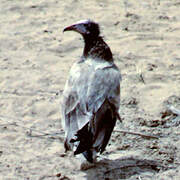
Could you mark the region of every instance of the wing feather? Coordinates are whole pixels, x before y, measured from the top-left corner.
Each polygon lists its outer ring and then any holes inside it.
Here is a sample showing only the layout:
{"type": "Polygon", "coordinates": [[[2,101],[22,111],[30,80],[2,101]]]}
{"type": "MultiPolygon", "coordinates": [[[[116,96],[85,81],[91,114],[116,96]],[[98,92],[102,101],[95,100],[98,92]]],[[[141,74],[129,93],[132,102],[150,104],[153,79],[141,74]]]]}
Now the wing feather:
{"type": "MultiPolygon", "coordinates": [[[[68,137],[69,141],[75,134],[79,130],[84,127],[87,123],[91,121],[98,112],[101,107],[106,100],[111,103],[115,107],[115,111],[118,113],[120,98],[120,82],[121,78],[120,73],[117,67],[113,64],[108,63],[107,65],[102,63],[97,66],[97,62],[90,64],[82,61],[74,64],[71,69],[69,78],[66,83],[63,95],[61,105],[62,103],[62,116],[63,126],[65,130],[66,134],[66,138],[68,137]]],[[[101,138],[101,136],[98,137],[101,138]]],[[[101,142],[101,140],[98,141],[101,142]]]]}

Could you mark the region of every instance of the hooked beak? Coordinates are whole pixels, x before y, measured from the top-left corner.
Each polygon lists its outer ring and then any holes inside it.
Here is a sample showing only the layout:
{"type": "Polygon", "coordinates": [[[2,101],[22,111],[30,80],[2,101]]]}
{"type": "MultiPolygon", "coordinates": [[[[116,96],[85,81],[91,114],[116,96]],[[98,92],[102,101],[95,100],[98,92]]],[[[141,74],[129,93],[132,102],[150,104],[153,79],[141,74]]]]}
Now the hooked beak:
{"type": "Polygon", "coordinates": [[[79,33],[83,35],[86,34],[88,34],[90,32],[86,30],[83,24],[73,24],[73,25],[66,27],[63,31],[63,32],[70,31],[74,31],[79,33]]]}
{"type": "Polygon", "coordinates": [[[63,32],[68,31],[74,30],[75,31],[76,30],[75,25],[70,25],[72,26],[69,26],[65,28],[64,28],[63,32]]]}

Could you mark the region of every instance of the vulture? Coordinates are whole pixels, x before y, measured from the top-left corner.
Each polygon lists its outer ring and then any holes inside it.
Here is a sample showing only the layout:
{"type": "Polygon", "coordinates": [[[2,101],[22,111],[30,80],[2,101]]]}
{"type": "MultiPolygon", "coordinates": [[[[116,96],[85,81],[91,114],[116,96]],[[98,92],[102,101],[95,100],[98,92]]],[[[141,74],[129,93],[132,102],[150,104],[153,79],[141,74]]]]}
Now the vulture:
{"type": "Polygon", "coordinates": [[[112,52],[109,47],[105,42],[100,34],[100,29],[98,24],[91,20],[81,20],[74,24],[65,28],[62,32],[70,31],[74,31],[81,34],[84,40],[84,44],[85,44],[82,56],[74,63],[70,71],[69,76],[66,82],[62,97],[61,105],[62,125],[65,131],[65,138],[64,145],[65,151],[72,150],[75,155],[81,154],[81,155],[87,163],[92,164],[96,161],[97,154],[103,153],[108,143],[117,120],[117,119],[121,120],[118,112],[120,103],[120,87],[121,75],[118,67],[114,64],[112,52]]]}

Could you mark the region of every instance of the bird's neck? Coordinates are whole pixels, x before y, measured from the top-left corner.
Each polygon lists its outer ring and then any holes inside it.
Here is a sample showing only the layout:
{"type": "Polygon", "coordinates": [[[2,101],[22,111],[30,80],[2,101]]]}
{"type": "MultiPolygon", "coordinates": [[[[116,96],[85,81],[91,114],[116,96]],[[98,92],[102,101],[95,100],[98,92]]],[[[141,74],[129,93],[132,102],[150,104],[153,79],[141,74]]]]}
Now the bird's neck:
{"type": "Polygon", "coordinates": [[[104,41],[102,37],[98,36],[99,37],[84,37],[85,44],[83,54],[84,57],[86,58],[90,57],[97,58],[107,61],[112,62],[113,60],[112,54],[110,49],[106,43],[104,41]]]}

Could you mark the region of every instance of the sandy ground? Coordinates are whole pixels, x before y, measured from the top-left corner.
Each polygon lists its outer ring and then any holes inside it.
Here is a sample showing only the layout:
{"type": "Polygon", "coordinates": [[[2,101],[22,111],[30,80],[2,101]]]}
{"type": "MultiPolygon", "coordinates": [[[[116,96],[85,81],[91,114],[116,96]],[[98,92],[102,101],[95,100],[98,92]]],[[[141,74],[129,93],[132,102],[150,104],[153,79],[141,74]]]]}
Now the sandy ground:
{"type": "Polygon", "coordinates": [[[99,180],[103,179],[154,180],[180,180],[180,124],[176,115],[167,111],[168,105],[172,105],[180,110],[180,0],[125,1],[93,0],[82,1],[76,0],[59,1],[55,0],[23,1],[0,0],[0,7],[0,180],[47,180],[78,179],[99,180]],[[116,130],[113,134],[107,150],[103,155],[102,160],[93,168],[83,172],[79,170],[79,161],[69,153],[64,155],[63,142],[63,133],[60,121],[60,97],[71,66],[82,55],[83,43],[82,38],[78,34],[71,32],[62,34],[63,28],[79,20],[88,18],[92,19],[101,24],[102,33],[113,52],[115,61],[121,71],[123,78],[121,85],[121,106],[120,113],[123,120],[123,124],[117,123],[116,130]],[[120,130],[156,135],[157,139],[122,133],[120,130]]]}

